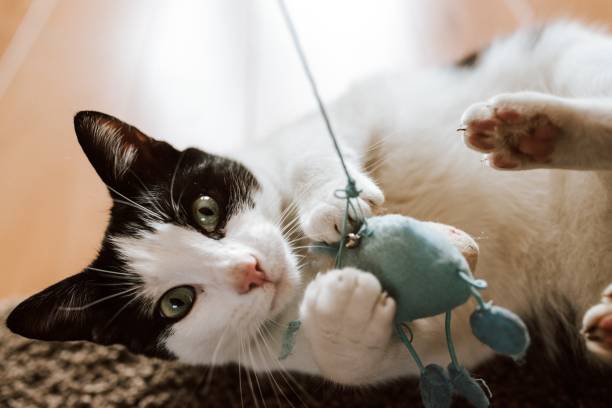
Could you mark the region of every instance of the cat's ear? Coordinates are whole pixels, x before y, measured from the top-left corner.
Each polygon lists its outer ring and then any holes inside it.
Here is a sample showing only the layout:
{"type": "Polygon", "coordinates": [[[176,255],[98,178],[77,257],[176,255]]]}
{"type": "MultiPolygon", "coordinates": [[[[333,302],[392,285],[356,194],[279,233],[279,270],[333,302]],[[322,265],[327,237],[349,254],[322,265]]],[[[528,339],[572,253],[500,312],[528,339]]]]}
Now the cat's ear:
{"type": "Polygon", "coordinates": [[[90,267],[84,271],[63,280],[21,302],[9,315],[5,324],[12,332],[28,338],[47,341],[90,341],[101,344],[122,344],[133,352],[165,358],[171,357],[164,347],[162,339],[169,322],[159,314],[146,312],[151,302],[143,297],[139,285],[127,282],[119,283],[113,277],[110,284],[90,267]]]}
{"type": "Polygon", "coordinates": [[[83,306],[92,303],[96,297],[94,288],[85,271],[63,280],[21,302],[9,315],[6,322],[7,327],[15,333],[28,338],[53,341],[92,340],[93,320],[104,316],[94,316],[94,310],[83,306]]]}
{"type": "Polygon", "coordinates": [[[84,152],[100,177],[108,186],[116,186],[120,184],[132,174],[136,174],[143,179],[148,177],[167,173],[172,168],[180,153],[167,143],[155,140],[134,127],[114,117],[103,113],[91,111],[81,111],[74,116],[74,125],[78,140],[84,152]]]}

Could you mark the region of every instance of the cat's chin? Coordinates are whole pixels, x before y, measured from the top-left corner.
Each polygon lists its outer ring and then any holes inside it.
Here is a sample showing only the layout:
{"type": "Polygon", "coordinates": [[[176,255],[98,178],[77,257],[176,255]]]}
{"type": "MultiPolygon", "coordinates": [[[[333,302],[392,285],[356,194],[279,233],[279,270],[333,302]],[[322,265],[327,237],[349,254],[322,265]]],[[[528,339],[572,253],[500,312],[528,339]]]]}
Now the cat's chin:
{"type": "Polygon", "coordinates": [[[286,279],[282,277],[282,279],[276,282],[271,282],[272,290],[269,313],[274,316],[280,313],[287,305],[292,297],[293,292],[293,288],[288,284],[286,279]]]}
{"type": "Polygon", "coordinates": [[[290,264],[280,270],[276,269],[274,277],[262,288],[270,293],[269,308],[269,312],[270,316],[276,316],[284,310],[294,297],[296,289],[300,282],[299,275],[297,268],[290,264]]]}

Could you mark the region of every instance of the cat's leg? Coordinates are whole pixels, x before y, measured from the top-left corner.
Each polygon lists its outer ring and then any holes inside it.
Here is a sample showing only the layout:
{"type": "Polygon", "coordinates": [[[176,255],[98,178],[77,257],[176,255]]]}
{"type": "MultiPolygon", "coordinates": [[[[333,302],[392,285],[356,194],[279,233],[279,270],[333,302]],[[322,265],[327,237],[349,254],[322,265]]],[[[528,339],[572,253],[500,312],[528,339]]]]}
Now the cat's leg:
{"type": "Polygon", "coordinates": [[[603,293],[601,303],[589,309],[583,319],[583,325],[582,332],[585,338],[588,349],[603,360],[612,364],[612,283],[603,293]]]}
{"type": "MultiPolygon", "coordinates": [[[[488,161],[493,167],[504,170],[524,170],[542,168],[549,168],[596,171],[604,175],[600,180],[609,180],[609,175],[612,170],[612,98],[563,98],[550,95],[530,92],[498,95],[487,102],[472,105],[463,115],[464,136],[467,146],[486,154],[488,161]]],[[[582,332],[589,350],[602,360],[612,364],[612,284],[604,292],[603,300],[584,314],[582,332]]]]}
{"type": "Polygon", "coordinates": [[[305,335],[309,342],[313,356],[323,376],[335,382],[345,384],[365,384],[378,380],[378,369],[384,362],[388,349],[391,345],[395,302],[382,291],[379,281],[372,274],[360,271],[354,268],[345,268],[320,274],[308,285],[300,309],[300,315],[305,335]]]}
{"type": "MultiPolygon", "coordinates": [[[[245,150],[240,157],[244,163],[253,158],[259,158],[255,165],[265,168],[265,172],[281,194],[285,203],[296,210],[302,232],[313,241],[337,242],[340,237],[339,231],[343,223],[346,201],[338,197],[347,186],[347,177],[318,111],[277,133],[260,146],[257,154],[253,154],[253,149],[245,150]]],[[[345,164],[360,193],[359,205],[366,216],[375,208],[384,202],[384,194],[365,170],[366,161],[376,159],[375,151],[380,142],[376,136],[380,121],[378,109],[372,107],[372,96],[379,87],[375,84],[359,86],[328,106],[328,111],[345,164]]],[[[294,217],[284,217],[285,221],[294,222],[294,217]]]]}
{"type": "Polygon", "coordinates": [[[485,153],[489,164],[494,168],[506,170],[523,170],[541,168],[552,168],[582,170],[612,170],[612,98],[564,98],[546,94],[531,92],[520,92],[509,94],[501,94],[488,101],[475,104],[468,108],[462,118],[465,142],[470,148],[485,153]]]}
{"type": "MultiPolygon", "coordinates": [[[[264,174],[280,193],[287,206],[287,211],[296,212],[302,232],[313,241],[335,242],[339,240],[341,227],[343,223],[346,201],[338,197],[347,186],[347,177],[325,129],[321,127],[321,121],[319,115],[304,119],[276,134],[260,146],[254,149],[250,148],[237,153],[236,157],[243,162],[262,169],[259,173],[264,174]],[[259,149],[255,155],[255,149],[259,149]]],[[[350,114],[336,114],[334,118],[334,126],[347,168],[360,193],[359,205],[365,216],[369,215],[374,207],[379,206],[384,202],[384,194],[364,169],[365,161],[373,141],[373,127],[364,115],[354,117],[350,114]]],[[[290,223],[289,229],[295,225],[293,217],[284,216],[283,221],[290,223]]]]}
{"type": "MultiPolygon", "coordinates": [[[[327,156],[305,161],[301,169],[297,172],[294,180],[295,190],[295,200],[297,204],[298,215],[303,232],[310,240],[331,243],[339,241],[346,209],[346,200],[342,198],[344,194],[343,190],[347,184],[346,174],[342,173],[338,158],[327,156]]],[[[355,227],[354,222],[361,214],[366,217],[371,215],[373,209],[381,205],[384,201],[384,195],[380,189],[375,183],[360,167],[351,160],[347,160],[348,169],[360,193],[359,198],[354,202],[362,214],[349,213],[349,227],[355,227]]]]}

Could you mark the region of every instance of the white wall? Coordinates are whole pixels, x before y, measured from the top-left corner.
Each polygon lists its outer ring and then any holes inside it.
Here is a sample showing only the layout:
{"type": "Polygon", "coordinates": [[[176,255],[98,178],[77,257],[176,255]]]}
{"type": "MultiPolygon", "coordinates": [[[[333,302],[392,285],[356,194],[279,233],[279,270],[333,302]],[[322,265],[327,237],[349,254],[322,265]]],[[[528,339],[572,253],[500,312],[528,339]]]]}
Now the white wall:
{"type": "MultiPolygon", "coordinates": [[[[53,119],[66,124],[78,109],[98,109],[121,117],[136,124],[155,136],[172,140],[180,146],[188,145],[195,138],[214,151],[222,151],[249,137],[260,137],[274,128],[314,108],[314,102],[275,0],[37,0],[33,5],[11,47],[0,62],[0,86],[4,82],[3,102],[12,106],[25,95],[46,114],[30,120],[53,119]]],[[[288,0],[287,4],[293,16],[323,95],[327,99],[332,99],[353,80],[413,59],[414,41],[408,33],[410,8],[421,2],[394,0],[288,0]]],[[[31,106],[23,105],[22,109],[31,111],[31,106]]]]}

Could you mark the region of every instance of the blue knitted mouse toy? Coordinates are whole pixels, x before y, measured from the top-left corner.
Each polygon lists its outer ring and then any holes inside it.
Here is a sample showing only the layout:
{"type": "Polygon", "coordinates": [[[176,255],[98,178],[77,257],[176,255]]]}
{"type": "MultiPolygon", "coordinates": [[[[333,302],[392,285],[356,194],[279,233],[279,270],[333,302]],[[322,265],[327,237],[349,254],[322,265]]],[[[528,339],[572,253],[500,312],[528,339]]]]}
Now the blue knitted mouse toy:
{"type": "MultiPolygon", "coordinates": [[[[433,228],[431,224],[400,215],[385,215],[365,219],[357,234],[348,234],[348,239],[333,245],[321,243],[314,246],[316,251],[336,257],[336,267],[352,266],[372,273],[378,277],[383,287],[397,303],[395,319],[396,332],[407,348],[421,372],[420,389],[424,406],[428,408],[445,408],[450,406],[453,392],[462,396],[478,408],[489,407],[489,399],[479,384],[458,361],[451,336],[451,310],[463,304],[472,296],[478,304],[469,320],[474,336],[498,353],[510,356],[517,359],[523,356],[531,341],[525,325],[519,317],[507,309],[484,302],[479,292],[488,286],[484,280],[474,278],[466,260],[458,249],[440,229],[433,228]],[[412,344],[412,336],[406,336],[405,330],[410,331],[408,323],[417,319],[433,316],[446,313],[445,325],[447,342],[451,361],[446,370],[437,364],[424,365],[412,344]]],[[[299,320],[291,323],[285,335],[281,360],[291,352],[293,338],[299,327],[299,320]]]]}
{"type": "Polygon", "coordinates": [[[452,309],[465,303],[470,297],[474,297],[478,305],[470,319],[473,334],[482,342],[498,353],[508,355],[516,359],[524,355],[530,341],[526,326],[518,316],[506,309],[484,302],[479,292],[487,286],[486,282],[473,277],[466,260],[446,234],[426,223],[402,215],[387,215],[368,218],[357,234],[350,234],[350,239],[341,251],[340,245],[316,244],[317,249],[337,256],[337,266],[353,266],[376,275],[384,288],[397,303],[395,322],[397,333],[410,352],[421,372],[420,388],[425,407],[441,408],[450,406],[453,391],[460,394],[478,408],[489,406],[489,400],[480,386],[459,363],[454,350],[450,328],[452,309]],[[434,316],[442,313],[446,314],[446,334],[451,362],[447,370],[436,364],[424,366],[403,329],[410,330],[407,323],[417,319],[434,316]]]}

